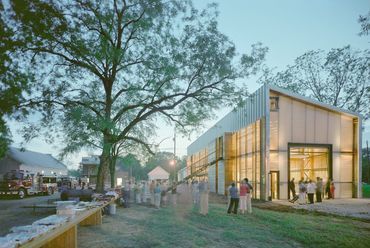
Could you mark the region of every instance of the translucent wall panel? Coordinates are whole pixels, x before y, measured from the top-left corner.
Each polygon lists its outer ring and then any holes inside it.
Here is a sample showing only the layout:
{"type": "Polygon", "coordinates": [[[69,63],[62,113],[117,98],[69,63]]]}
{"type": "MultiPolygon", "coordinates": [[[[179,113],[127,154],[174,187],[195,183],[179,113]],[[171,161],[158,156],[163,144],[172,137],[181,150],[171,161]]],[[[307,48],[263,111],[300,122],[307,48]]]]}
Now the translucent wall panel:
{"type": "Polygon", "coordinates": [[[246,158],[244,154],[243,156],[241,156],[239,160],[240,162],[240,173],[239,180],[240,180],[246,177],[247,176],[246,169],[246,158]]]}
{"type": "Polygon", "coordinates": [[[252,153],[253,143],[253,129],[252,125],[249,125],[247,128],[247,154],[252,153]]]}
{"type": "Polygon", "coordinates": [[[340,167],[340,180],[339,182],[335,182],[334,181],[335,185],[340,184],[340,189],[337,193],[336,196],[339,198],[352,197],[352,175],[353,177],[352,168],[353,158],[352,154],[341,154],[340,157],[341,162],[340,167]]]}
{"type": "Polygon", "coordinates": [[[218,164],[218,192],[216,193],[223,195],[225,194],[225,176],[224,165],[224,161],[219,161],[218,164]]]}
{"type": "Polygon", "coordinates": [[[287,158],[287,152],[279,152],[279,162],[280,180],[280,184],[279,182],[280,188],[280,198],[283,199],[287,199],[288,197],[287,193],[288,185],[288,174],[287,163],[288,165],[287,158]]]}
{"type": "Polygon", "coordinates": [[[276,152],[270,152],[270,170],[273,171],[278,171],[279,169],[279,160],[278,153],[276,152]]]}
{"type": "Polygon", "coordinates": [[[211,162],[215,161],[216,159],[216,146],[215,142],[216,144],[215,139],[214,141],[209,143],[208,146],[208,161],[211,162]]]}
{"type": "Polygon", "coordinates": [[[353,119],[342,115],[341,118],[341,151],[344,152],[351,152],[353,148],[353,119]]]}
{"type": "Polygon", "coordinates": [[[341,161],[340,166],[340,182],[352,182],[352,170],[353,156],[351,155],[345,154],[341,154],[340,157],[341,161]]]}
{"type": "Polygon", "coordinates": [[[328,143],[333,145],[333,152],[335,152],[340,151],[340,147],[341,131],[341,116],[332,112],[329,112],[328,121],[329,119],[328,126],[329,126],[328,133],[328,143]]]}
{"type": "Polygon", "coordinates": [[[315,108],[309,105],[306,105],[306,121],[310,124],[306,126],[306,133],[305,138],[306,136],[306,142],[304,143],[315,143],[315,124],[314,126],[315,120],[315,108]]]}
{"type": "Polygon", "coordinates": [[[208,177],[210,189],[211,192],[216,192],[216,170],[215,165],[213,165],[209,167],[208,173],[208,177]]]}
{"type": "Polygon", "coordinates": [[[292,141],[291,140],[292,127],[291,116],[291,110],[292,106],[291,102],[292,102],[289,98],[280,96],[279,101],[279,150],[286,150],[287,148],[287,143],[292,141]]]}
{"type": "Polygon", "coordinates": [[[336,153],[333,153],[333,181],[339,182],[340,180],[340,171],[341,163],[340,154],[336,153]]]}
{"type": "Polygon", "coordinates": [[[306,113],[305,109],[305,105],[302,103],[297,101],[293,101],[292,112],[292,125],[293,129],[292,134],[292,140],[294,140],[294,142],[304,143],[305,141],[305,130],[306,122],[305,113],[306,113]]]}
{"type": "Polygon", "coordinates": [[[278,112],[270,112],[270,150],[278,150],[278,127],[279,129],[278,122],[278,112]]]}
{"type": "Polygon", "coordinates": [[[328,123],[327,122],[328,118],[327,111],[325,111],[319,108],[316,108],[315,113],[315,143],[322,144],[326,144],[327,142],[328,123]]]}

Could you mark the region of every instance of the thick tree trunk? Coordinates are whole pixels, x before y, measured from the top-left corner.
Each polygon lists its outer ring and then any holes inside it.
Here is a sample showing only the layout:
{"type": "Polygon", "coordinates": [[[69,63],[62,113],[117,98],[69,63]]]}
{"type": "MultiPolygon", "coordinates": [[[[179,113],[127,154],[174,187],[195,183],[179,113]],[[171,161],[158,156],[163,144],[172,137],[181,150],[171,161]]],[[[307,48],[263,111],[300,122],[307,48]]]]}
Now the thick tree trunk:
{"type": "Polygon", "coordinates": [[[110,161],[111,151],[112,144],[109,141],[108,137],[105,136],[104,138],[104,142],[102,154],[100,157],[100,165],[98,171],[96,188],[96,192],[101,193],[103,193],[104,189],[105,178],[109,169],[110,165],[110,161]]]}
{"type": "Polygon", "coordinates": [[[114,184],[116,184],[115,175],[116,157],[114,155],[111,159],[110,164],[110,172],[111,184],[111,188],[115,188],[116,185],[114,184]]]}

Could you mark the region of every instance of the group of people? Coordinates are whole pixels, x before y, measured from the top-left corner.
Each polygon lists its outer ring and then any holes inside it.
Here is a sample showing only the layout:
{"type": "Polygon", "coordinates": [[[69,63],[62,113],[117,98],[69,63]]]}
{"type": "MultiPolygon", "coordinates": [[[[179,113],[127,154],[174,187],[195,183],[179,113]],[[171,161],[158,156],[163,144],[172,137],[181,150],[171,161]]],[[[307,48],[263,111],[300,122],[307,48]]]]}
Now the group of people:
{"type": "Polygon", "coordinates": [[[251,195],[253,188],[251,184],[249,182],[248,178],[244,178],[240,184],[239,191],[234,182],[232,182],[228,189],[228,208],[227,213],[231,214],[229,213],[237,214],[238,210],[238,206],[241,214],[245,214],[245,212],[252,213],[251,195]]]}
{"type": "Polygon", "coordinates": [[[306,204],[308,199],[309,204],[314,204],[314,197],[316,194],[316,202],[321,202],[326,193],[328,199],[334,199],[335,191],[335,187],[334,183],[330,178],[324,185],[323,178],[317,177],[315,182],[310,179],[306,181],[302,178],[298,183],[299,192],[298,197],[296,194],[294,178],[289,181],[289,190],[292,195],[292,199],[289,201],[293,203],[298,200],[298,204],[306,204]],[[305,198],[307,194],[307,199],[305,198]]]}
{"type": "MultiPolygon", "coordinates": [[[[168,204],[168,194],[171,193],[172,203],[175,207],[177,199],[177,188],[180,187],[181,195],[183,198],[188,193],[189,197],[194,205],[198,208],[201,215],[208,215],[209,189],[208,181],[203,179],[199,181],[195,180],[190,183],[186,183],[177,187],[174,185],[170,186],[166,183],[162,183],[154,181],[148,182],[139,182],[134,184],[130,182],[126,183],[122,190],[123,197],[122,198],[124,207],[129,207],[131,203],[135,201],[138,204],[149,204],[159,209],[159,208],[168,204]]],[[[239,208],[241,214],[252,213],[251,197],[253,188],[249,182],[247,177],[240,182],[240,187],[237,188],[235,183],[232,183],[227,190],[228,194],[228,206],[227,213],[232,213],[237,214],[239,208]]]]}
{"type": "Polygon", "coordinates": [[[203,215],[207,215],[208,213],[208,207],[209,195],[208,197],[209,189],[209,185],[207,181],[205,180],[199,180],[201,181],[194,180],[191,184],[192,199],[193,203],[194,204],[199,207],[199,213],[203,215]]]}
{"type": "MultiPolygon", "coordinates": [[[[134,184],[130,182],[126,183],[122,190],[122,198],[124,207],[129,207],[134,201],[138,204],[148,204],[155,207],[159,209],[162,206],[166,205],[168,201],[168,191],[171,191],[172,194],[176,194],[176,186],[172,187],[172,190],[169,190],[169,184],[164,182],[158,182],[154,181],[148,182],[138,182],[134,184]]],[[[171,198],[176,199],[176,195],[171,198]]],[[[174,204],[176,204],[176,200],[174,200],[174,204]]]]}

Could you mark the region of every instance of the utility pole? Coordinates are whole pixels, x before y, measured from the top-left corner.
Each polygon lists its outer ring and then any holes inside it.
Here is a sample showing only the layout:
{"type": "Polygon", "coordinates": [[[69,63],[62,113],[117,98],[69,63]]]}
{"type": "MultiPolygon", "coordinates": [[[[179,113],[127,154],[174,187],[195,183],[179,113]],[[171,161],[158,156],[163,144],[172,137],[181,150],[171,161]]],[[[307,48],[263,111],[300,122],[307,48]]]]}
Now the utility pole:
{"type": "Polygon", "coordinates": [[[368,141],[366,141],[367,151],[367,160],[368,174],[368,179],[367,181],[369,185],[370,183],[370,165],[369,152],[368,141]]]}

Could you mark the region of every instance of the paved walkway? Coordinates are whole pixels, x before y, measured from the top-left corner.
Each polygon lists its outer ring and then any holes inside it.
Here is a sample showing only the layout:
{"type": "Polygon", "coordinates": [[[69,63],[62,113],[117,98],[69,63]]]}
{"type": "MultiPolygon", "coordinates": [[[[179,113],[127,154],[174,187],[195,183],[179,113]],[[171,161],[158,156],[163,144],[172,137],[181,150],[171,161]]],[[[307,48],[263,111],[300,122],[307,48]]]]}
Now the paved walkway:
{"type": "Polygon", "coordinates": [[[325,200],[321,203],[308,204],[304,205],[300,205],[296,203],[294,205],[286,200],[275,200],[272,202],[281,205],[290,206],[297,209],[306,209],[304,210],[323,212],[337,215],[353,217],[370,220],[370,199],[336,199],[332,200],[325,200]]]}

